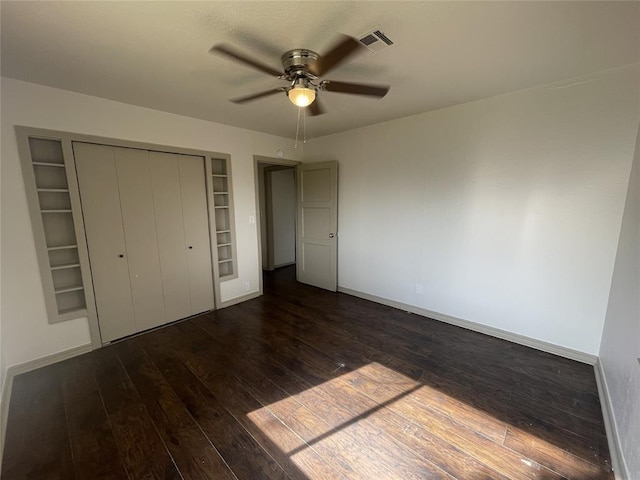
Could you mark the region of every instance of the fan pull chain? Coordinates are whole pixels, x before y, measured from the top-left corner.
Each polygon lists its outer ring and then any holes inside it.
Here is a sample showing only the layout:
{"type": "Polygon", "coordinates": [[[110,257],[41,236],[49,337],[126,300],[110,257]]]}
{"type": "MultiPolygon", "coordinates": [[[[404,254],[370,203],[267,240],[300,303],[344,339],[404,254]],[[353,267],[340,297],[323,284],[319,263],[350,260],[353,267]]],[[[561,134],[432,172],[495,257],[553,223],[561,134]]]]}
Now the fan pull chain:
{"type": "Polygon", "coordinates": [[[303,107],[298,107],[297,123],[296,128],[296,134],[294,148],[297,148],[298,144],[299,131],[300,123],[300,116],[302,108],[303,107]]]}
{"type": "Polygon", "coordinates": [[[306,107],[303,112],[303,144],[306,144],[306,107]]]}

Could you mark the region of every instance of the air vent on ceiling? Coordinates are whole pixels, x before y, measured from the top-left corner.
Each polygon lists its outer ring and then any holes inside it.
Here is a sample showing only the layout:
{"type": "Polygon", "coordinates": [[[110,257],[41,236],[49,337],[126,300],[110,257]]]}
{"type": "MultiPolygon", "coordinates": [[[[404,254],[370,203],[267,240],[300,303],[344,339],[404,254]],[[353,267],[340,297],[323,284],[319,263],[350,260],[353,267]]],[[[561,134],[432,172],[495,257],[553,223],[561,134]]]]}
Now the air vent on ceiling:
{"type": "Polygon", "coordinates": [[[381,31],[379,27],[374,27],[372,30],[364,34],[359,37],[359,41],[373,53],[377,53],[382,50],[386,48],[394,43],[386,34],[381,31]]]}

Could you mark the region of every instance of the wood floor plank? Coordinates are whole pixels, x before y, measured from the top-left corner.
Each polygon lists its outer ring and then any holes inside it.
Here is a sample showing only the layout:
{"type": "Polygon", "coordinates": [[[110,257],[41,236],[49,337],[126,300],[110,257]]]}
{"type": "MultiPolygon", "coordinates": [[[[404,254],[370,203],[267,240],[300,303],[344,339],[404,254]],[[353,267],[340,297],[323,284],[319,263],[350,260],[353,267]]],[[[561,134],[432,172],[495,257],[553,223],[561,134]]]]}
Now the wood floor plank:
{"type": "Polygon", "coordinates": [[[509,427],[505,441],[505,446],[507,447],[568,478],[599,478],[609,474],[611,470],[609,465],[601,465],[595,464],[568,452],[568,448],[562,448],[558,447],[553,443],[547,441],[538,436],[513,427],[509,427]]]}
{"type": "Polygon", "coordinates": [[[331,466],[331,462],[325,460],[314,450],[308,447],[307,443],[266,408],[259,408],[246,415],[255,427],[252,432],[254,436],[279,462],[292,478],[302,480],[337,480],[347,478],[331,466]],[[289,452],[296,452],[294,455],[289,452]]]}
{"type": "Polygon", "coordinates": [[[101,478],[326,480],[330,479],[437,478],[464,480],[548,479],[613,480],[608,446],[592,367],[354,297],[295,283],[295,268],[284,268],[265,274],[263,297],[182,321],[122,341],[86,355],[16,377],[10,409],[2,476],[9,479],[48,479],[101,478]]]}
{"type": "MultiPolygon", "coordinates": [[[[427,321],[430,325],[447,328],[439,330],[437,335],[432,332],[423,333],[417,351],[427,354],[432,350],[444,359],[449,359],[459,366],[472,372],[486,368],[482,363],[468,361],[470,353],[476,361],[477,339],[482,338],[482,345],[486,347],[480,360],[490,362],[495,381],[499,384],[502,376],[512,381],[517,381],[522,385],[539,372],[539,361],[551,371],[560,372],[559,365],[566,366],[570,361],[556,362],[553,367],[547,364],[548,354],[539,355],[531,349],[490,337],[483,338],[482,334],[443,324],[385,307],[381,307],[380,312],[372,312],[363,307],[367,301],[350,297],[335,299],[327,298],[321,303],[315,302],[303,304],[308,298],[293,299],[286,308],[300,308],[314,315],[318,314],[330,319],[340,318],[340,309],[344,310],[349,309],[352,318],[362,319],[370,329],[391,336],[407,337],[406,325],[420,325],[427,321]],[[519,364],[516,356],[509,356],[508,352],[514,348],[531,353],[530,362],[519,364]],[[495,348],[496,344],[508,346],[502,353],[495,348]],[[411,319],[403,324],[396,321],[399,316],[411,319]],[[381,314],[384,308],[388,309],[389,315],[381,314]],[[389,329],[391,323],[396,328],[389,329]],[[444,355],[448,350],[449,356],[444,355]]],[[[600,419],[600,414],[598,398],[591,389],[584,391],[577,383],[571,391],[564,390],[567,378],[556,378],[556,374],[538,377],[538,381],[560,388],[558,395],[548,398],[548,391],[540,396],[565,407],[569,406],[580,407],[587,418],[600,419]]],[[[580,377],[586,377],[593,387],[593,375],[584,375],[580,377]]],[[[279,298],[283,298],[282,293],[275,289],[273,294],[279,298]]],[[[555,391],[552,387],[550,393],[555,391]]]]}
{"type": "MultiPolygon", "coordinates": [[[[457,478],[479,478],[490,479],[509,478],[488,467],[443,437],[439,437],[421,426],[420,417],[408,417],[400,415],[392,410],[392,405],[406,397],[412,396],[420,387],[413,387],[394,394],[383,401],[366,395],[351,385],[353,379],[359,377],[359,372],[354,372],[332,382],[321,385],[321,391],[331,398],[350,409],[355,413],[361,412],[360,415],[366,415],[366,421],[376,426],[399,442],[435,464],[448,473],[457,478]]],[[[362,386],[362,382],[356,381],[358,385],[362,386]]]]}
{"type": "Polygon", "coordinates": [[[94,375],[94,360],[92,356],[85,355],[63,362],[60,366],[60,373],[62,385],[67,419],[72,448],[75,473],[77,479],[91,479],[100,478],[118,480],[129,478],[119,453],[107,413],[104,408],[103,403],[94,375]]]}
{"type": "MultiPolygon", "coordinates": [[[[270,412],[237,381],[234,374],[242,372],[242,367],[232,373],[232,365],[226,368],[220,368],[221,362],[220,349],[210,350],[202,347],[211,344],[210,339],[202,330],[183,324],[178,326],[184,338],[190,338],[188,349],[181,342],[172,344],[184,362],[190,369],[209,389],[213,394],[225,399],[224,407],[240,423],[283,468],[291,478],[302,479],[339,479],[344,478],[342,474],[330,466],[329,462],[322,458],[297,435],[270,412]],[[288,455],[292,451],[296,451],[296,455],[288,455]]],[[[259,375],[256,369],[249,374],[252,376],[251,385],[265,384],[255,380],[259,375]]],[[[279,389],[278,400],[287,398],[287,394],[279,389]]],[[[278,388],[273,385],[273,393],[278,388]]],[[[228,351],[224,356],[231,357],[228,351]]]]}
{"type": "MultiPolygon", "coordinates": [[[[459,335],[472,335],[482,339],[481,334],[450,326],[451,331],[446,339],[441,340],[433,336],[416,337],[415,333],[409,333],[396,328],[390,330],[386,317],[370,314],[364,318],[354,314],[341,317],[326,311],[331,311],[331,302],[322,302],[322,307],[302,305],[300,299],[283,304],[283,309],[307,318],[316,316],[333,321],[340,320],[340,324],[359,332],[359,337],[378,350],[384,351],[389,343],[395,344],[397,355],[416,355],[423,358],[438,358],[439,362],[444,363],[466,373],[486,379],[510,392],[520,392],[565,412],[601,423],[601,410],[597,394],[593,392],[586,392],[578,388],[567,388],[566,382],[541,376],[534,383],[529,371],[510,369],[508,359],[496,354],[482,342],[482,355],[478,355],[479,349],[475,345],[475,352],[459,346],[459,335]]],[[[416,316],[406,314],[415,320],[416,316]]],[[[490,336],[487,341],[494,341],[490,336]]]]}
{"type": "MultiPolygon", "coordinates": [[[[561,384],[568,381],[580,391],[580,386],[584,386],[586,391],[594,392],[596,385],[590,366],[542,352],[493,337],[488,337],[473,331],[455,327],[430,319],[409,314],[391,307],[381,307],[377,315],[370,316],[371,312],[367,301],[354,297],[347,297],[338,299],[339,308],[344,308],[344,303],[350,303],[349,308],[356,315],[369,314],[372,322],[376,322],[380,317],[384,317],[384,321],[381,325],[386,328],[391,325],[418,335],[423,339],[431,341],[441,339],[446,339],[448,349],[452,346],[451,341],[455,340],[454,348],[458,351],[461,349],[473,352],[477,351],[478,337],[482,338],[482,342],[486,349],[486,358],[495,358],[503,360],[506,367],[518,370],[528,370],[536,379],[542,371],[547,379],[557,378],[561,384]],[[531,370],[533,364],[535,369],[531,370]]],[[[330,310],[323,308],[325,312],[330,310]]]]}
{"type": "Polygon", "coordinates": [[[117,345],[118,355],[140,395],[164,443],[169,450],[183,478],[203,480],[222,479],[232,479],[236,478],[213,445],[208,440],[164,378],[151,361],[136,344],[136,339],[117,345]]]}
{"type": "MultiPolygon", "coordinates": [[[[527,478],[541,478],[546,477],[550,478],[553,477],[553,473],[541,468],[539,465],[535,465],[534,462],[531,462],[532,469],[530,467],[529,470],[534,470],[533,472],[523,472],[520,470],[513,470],[513,468],[509,471],[508,469],[507,472],[512,474],[517,471],[519,475],[531,475],[527,478]]],[[[518,459],[513,459],[511,463],[508,467],[514,467],[512,466],[520,467],[521,465],[518,461],[518,459]]],[[[490,456],[496,453],[495,449],[490,449],[483,453],[490,456]]],[[[490,443],[489,444],[485,444],[485,448],[493,447],[490,443]]],[[[500,466],[504,468],[504,464],[500,466]]]]}
{"type": "Polygon", "coordinates": [[[290,335],[299,341],[312,346],[332,356],[337,363],[360,365],[375,361],[383,362],[389,365],[396,371],[414,379],[420,378],[423,370],[412,363],[402,361],[393,355],[364,343],[351,331],[341,328],[340,324],[315,317],[311,323],[308,318],[298,316],[278,307],[282,303],[268,298],[261,298],[261,304],[248,305],[247,308],[253,316],[268,315],[269,308],[275,308],[278,313],[279,322],[277,326],[268,325],[290,335]],[[285,326],[290,328],[285,330],[285,326]]]}
{"type": "MultiPolygon", "coordinates": [[[[327,383],[306,391],[303,396],[299,397],[300,401],[307,409],[326,423],[333,433],[329,436],[333,439],[343,438],[343,445],[338,448],[343,452],[355,447],[357,456],[368,452],[372,455],[367,459],[367,463],[374,463],[386,468],[390,473],[392,477],[409,478],[450,478],[446,471],[442,470],[428,458],[423,457],[407,447],[406,443],[398,440],[395,436],[387,434],[388,425],[371,421],[369,417],[375,415],[379,405],[371,405],[363,411],[354,408],[352,404],[331,396],[325,396],[331,383],[327,383]],[[329,397],[335,401],[329,402],[329,397]]],[[[325,441],[320,436],[319,441],[325,441]]],[[[352,457],[355,452],[349,452],[352,457]]]]}
{"type": "MultiPolygon", "coordinates": [[[[363,402],[363,397],[359,398],[351,408],[347,399],[343,398],[338,399],[334,393],[325,393],[326,397],[322,395],[322,390],[332,383],[322,385],[314,389],[310,383],[303,383],[296,386],[294,390],[307,389],[295,396],[296,401],[294,404],[295,409],[299,407],[298,403],[308,407],[308,409],[320,415],[320,417],[329,427],[333,428],[340,425],[341,422],[348,423],[352,422],[357,416],[366,412],[358,411],[358,407],[362,406],[367,402],[363,402]],[[331,398],[339,400],[340,407],[335,407],[335,401],[331,401],[331,398]]],[[[502,478],[497,472],[493,471],[471,458],[466,456],[464,453],[448,445],[446,446],[457,452],[459,459],[458,464],[458,468],[452,468],[459,473],[464,472],[468,477],[471,472],[478,478],[502,478]],[[464,462],[468,465],[462,470],[461,466],[464,462]]],[[[370,420],[363,420],[369,429],[375,431],[388,431],[387,429],[391,427],[389,424],[383,424],[379,423],[375,426],[368,421],[370,420]]],[[[433,465],[422,465],[421,475],[424,475],[426,470],[431,469],[429,475],[433,476],[433,465]]],[[[294,374],[283,375],[281,372],[276,378],[275,382],[279,382],[284,376],[289,380],[294,378],[294,374]]],[[[393,437],[397,442],[401,443],[408,438],[406,435],[402,434],[393,437]]],[[[279,416],[287,416],[286,410],[282,411],[283,406],[282,404],[274,408],[280,409],[279,416]]],[[[422,447],[429,442],[417,440],[413,446],[420,444],[422,447]]],[[[436,441],[431,444],[436,444],[440,448],[444,447],[444,443],[436,441]]],[[[404,478],[408,476],[411,469],[406,469],[403,474],[404,478]]],[[[438,451],[430,450],[430,456],[438,455],[438,451]]],[[[388,446],[379,449],[387,451],[393,449],[388,446]]],[[[253,379],[249,384],[254,385],[257,384],[253,379]]],[[[501,442],[504,436],[504,430],[500,437],[501,442]]],[[[269,399],[266,403],[273,403],[273,399],[269,399]]],[[[421,453],[425,453],[425,449],[421,448],[421,453]]],[[[351,475],[350,471],[344,474],[351,475]]],[[[374,403],[373,407],[379,406],[374,403]]],[[[446,462],[441,461],[442,465],[446,462]]],[[[310,420],[309,416],[306,420],[310,420]]],[[[318,428],[323,428],[322,425],[318,428]]],[[[406,427],[406,421],[404,423],[406,427]]]]}
{"type": "MultiPolygon", "coordinates": [[[[509,412],[508,405],[509,399],[507,398],[500,401],[501,394],[496,395],[495,387],[488,388],[486,384],[482,389],[476,389],[466,397],[465,402],[473,402],[478,403],[478,392],[486,392],[491,394],[486,396],[486,400],[484,404],[489,407],[489,411],[485,418],[493,418],[497,411],[502,414],[507,422],[517,422],[518,425],[524,428],[531,424],[530,430],[535,429],[534,425],[540,424],[539,432],[542,427],[546,433],[553,428],[548,425],[541,422],[529,415],[529,420],[523,422],[523,415],[514,415],[513,412],[509,412]]],[[[609,461],[606,456],[602,451],[602,446],[606,446],[606,441],[598,440],[593,440],[594,436],[590,434],[585,437],[585,442],[591,440],[591,443],[595,445],[598,452],[596,455],[596,460],[601,461],[606,465],[609,461]]],[[[554,417],[558,419],[566,419],[576,423],[580,423],[593,426],[592,430],[596,429],[603,430],[589,421],[587,421],[573,415],[568,415],[564,412],[558,411],[558,415],[554,417]]],[[[539,406],[547,413],[543,416],[548,417],[554,410],[547,405],[539,406]]],[[[323,350],[327,350],[326,345],[325,338],[316,339],[316,345],[318,341],[324,346],[323,350]]],[[[498,421],[499,423],[503,423],[502,430],[497,436],[504,435],[504,422],[498,421]]],[[[566,436],[567,444],[574,437],[566,436]]],[[[588,448],[594,449],[590,444],[588,448]]],[[[525,397],[519,396],[519,398],[527,398],[525,397]]],[[[479,433],[483,433],[481,428],[479,433]]],[[[489,425],[490,421],[485,423],[489,425]]]]}
{"type": "Polygon", "coordinates": [[[106,347],[97,353],[97,359],[95,370],[96,380],[109,416],[113,433],[125,467],[131,478],[157,479],[161,480],[178,479],[182,478],[155,427],[147,409],[122,364],[117,356],[113,347],[106,347]]]}
{"type": "MultiPolygon", "coordinates": [[[[342,355],[347,358],[350,365],[366,365],[372,362],[368,357],[382,362],[388,367],[377,371],[378,376],[388,374],[386,380],[396,383],[401,382],[411,387],[420,383],[405,376],[402,372],[407,371],[411,374],[420,376],[424,370],[406,367],[406,363],[387,355],[383,357],[376,355],[368,349],[366,345],[360,344],[356,339],[350,338],[348,343],[332,340],[332,334],[337,328],[329,329],[325,327],[313,338],[313,346],[326,353],[330,353],[336,357],[342,355]],[[366,352],[367,355],[357,355],[359,351],[366,352]]],[[[435,387],[417,391],[414,395],[429,395],[428,402],[432,408],[440,408],[443,413],[454,415],[462,422],[484,435],[492,439],[502,441],[505,436],[507,424],[497,419],[493,415],[485,414],[482,410],[471,407],[465,402],[439,392],[435,387]]],[[[281,321],[287,319],[287,315],[280,317],[281,321]]],[[[303,338],[298,337],[297,340],[304,342],[303,338]]],[[[497,397],[493,397],[494,402],[497,397]]]]}
{"type": "MultiPolygon", "coordinates": [[[[521,456],[517,455],[494,442],[435,410],[412,396],[400,396],[397,401],[389,404],[388,408],[402,416],[416,422],[425,429],[468,453],[489,467],[510,478],[551,479],[561,477],[530,460],[523,462],[521,456]]],[[[377,388],[363,388],[366,379],[353,384],[374,400],[383,402],[391,395],[400,395],[403,391],[395,387],[379,384],[377,388]]],[[[375,383],[375,378],[369,377],[370,381],[375,383]]],[[[358,375],[369,376],[358,372],[358,375]]]]}
{"type": "Polygon", "coordinates": [[[182,478],[176,466],[157,433],[145,405],[133,404],[117,411],[109,416],[114,434],[125,467],[132,479],[139,478],[165,480],[177,480],[182,478]]]}
{"type": "Polygon", "coordinates": [[[2,470],[2,478],[9,480],[20,479],[75,479],[70,442],[67,427],[61,386],[57,366],[51,366],[17,376],[13,381],[12,394],[8,418],[2,470]],[[24,455],[28,451],[28,461],[24,455]]]}
{"type": "Polygon", "coordinates": [[[240,479],[249,479],[257,477],[268,479],[284,480],[289,478],[279,465],[260,446],[242,426],[222,405],[222,400],[213,395],[187,367],[171,352],[156,346],[145,349],[161,372],[202,430],[216,447],[236,476],[240,479]]]}
{"type": "MultiPolygon", "coordinates": [[[[506,426],[502,422],[498,422],[499,425],[502,425],[502,430],[498,434],[493,436],[493,438],[500,441],[504,438],[506,426]]],[[[487,419],[491,418],[491,416],[477,411],[479,420],[483,417],[487,419]]],[[[543,475],[553,476],[553,473],[547,472],[543,469],[541,474],[543,475]]],[[[474,410],[472,407],[471,409],[467,409],[470,415],[474,415],[474,410]]],[[[492,395],[492,400],[495,404],[496,397],[492,395]]],[[[460,407],[460,402],[453,402],[458,404],[456,405],[460,407]]],[[[478,428],[481,434],[482,432],[482,427],[478,428]]],[[[531,462],[532,465],[535,465],[535,462],[531,462]]],[[[451,414],[454,415],[453,411],[450,411],[451,414]]],[[[418,394],[417,397],[420,397],[420,394],[418,394]]],[[[538,464],[536,468],[540,467],[538,464]]],[[[423,391],[419,392],[423,394],[423,391]]],[[[474,424],[471,422],[471,426],[474,424]]],[[[480,425],[483,422],[479,422],[480,425]]],[[[488,432],[484,432],[485,435],[488,432]]],[[[433,408],[433,405],[430,406],[433,408]]],[[[469,426],[469,424],[466,425],[469,426]]]]}
{"type": "MultiPolygon", "coordinates": [[[[323,444],[317,447],[327,456],[332,447],[332,452],[329,456],[341,459],[335,466],[341,469],[341,474],[351,478],[361,478],[373,475],[377,478],[387,478],[391,475],[398,475],[402,478],[446,478],[445,472],[439,472],[434,466],[410,453],[394,456],[389,454],[399,447],[384,439],[378,440],[384,445],[375,449],[377,456],[376,465],[371,464],[370,450],[359,449],[354,450],[354,445],[359,442],[352,439],[351,435],[362,435],[370,439],[372,434],[370,430],[362,429],[354,424],[347,433],[337,432],[337,436],[329,435],[323,440],[329,443],[330,448],[323,444]],[[362,455],[370,455],[368,467],[362,466],[368,462],[361,459],[362,455]],[[351,464],[362,462],[361,468],[354,470],[351,464]],[[338,442],[340,435],[347,437],[349,441],[338,442]],[[380,458],[381,452],[385,452],[386,459],[380,458]],[[346,451],[348,456],[344,457],[346,451]],[[399,471],[390,470],[395,469],[399,471]]],[[[317,416],[312,412],[304,412],[298,411],[298,415],[306,413],[306,426],[296,422],[298,418],[291,417],[281,410],[292,401],[296,411],[301,405],[287,396],[285,399],[268,405],[269,410],[277,409],[279,418],[303,438],[312,424],[317,431],[326,432],[332,430],[327,418],[317,416]]],[[[250,384],[255,385],[254,380],[250,384]]],[[[364,443],[364,439],[359,443],[364,443]]],[[[315,448],[312,444],[311,448],[315,448]]]]}
{"type": "Polygon", "coordinates": [[[439,370],[439,375],[430,371],[422,375],[425,383],[454,398],[464,398],[467,404],[499,418],[509,426],[515,427],[548,443],[554,444],[570,453],[574,453],[605,468],[610,470],[610,458],[606,439],[602,434],[603,428],[592,422],[541,404],[537,400],[518,394],[512,394],[508,400],[499,400],[499,394],[484,396],[479,392],[490,391],[493,387],[472,377],[463,377],[459,374],[450,376],[439,370]],[[450,381],[451,377],[459,379],[455,382],[450,381]]]}
{"type": "Polygon", "coordinates": [[[95,362],[94,371],[96,380],[107,412],[111,414],[116,412],[133,404],[143,404],[140,396],[123,365],[118,357],[116,347],[112,345],[103,348],[94,352],[95,362]]]}
{"type": "Polygon", "coordinates": [[[420,458],[406,451],[399,455],[397,445],[384,436],[379,436],[375,428],[366,428],[356,422],[335,429],[321,417],[305,406],[291,402],[281,402],[267,407],[310,444],[313,448],[324,456],[338,458],[337,463],[348,469],[343,473],[350,478],[360,478],[364,479],[377,478],[404,478],[408,479],[439,478],[443,479],[451,477],[420,458]]]}
{"type": "Polygon", "coordinates": [[[517,417],[522,420],[513,420],[512,424],[525,429],[529,426],[536,430],[545,429],[563,430],[570,432],[577,437],[583,446],[595,455],[594,461],[603,464],[610,464],[610,459],[607,440],[601,424],[569,414],[560,415],[555,411],[541,403],[522,395],[515,394],[509,399],[508,408],[513,417],[517,417]]]}

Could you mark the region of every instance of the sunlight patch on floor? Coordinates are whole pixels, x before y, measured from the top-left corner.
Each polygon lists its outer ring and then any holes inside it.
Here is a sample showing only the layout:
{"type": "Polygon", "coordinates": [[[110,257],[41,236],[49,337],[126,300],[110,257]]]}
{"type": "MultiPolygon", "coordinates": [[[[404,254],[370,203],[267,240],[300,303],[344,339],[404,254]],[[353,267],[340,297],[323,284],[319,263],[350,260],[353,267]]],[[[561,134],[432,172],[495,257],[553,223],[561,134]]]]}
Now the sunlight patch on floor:
{"type": "Polygon", "coordinates": [[[248,418],[309,478],[315,478],[313,467],[318,456],[330,461],[338,472],[364,474],[370,478],[425,478],[429,472],[442,472],[434,464],[447,469],[448,457],[459,455],[464,451],[473,457],[467,466],[462,460],[459,467],[469,469],[467,478],[474,478],[473,472],[477,465],[488,467],[509,477],[543,478],[550,472],[528,457],[511,450],[505,450],[497,457],[495,445],[504,445],[508,429],[516,434],[512,438],[526,452],[558,472],[580,478],[594,478],[603,472],[603,468],[576,457],[551,443],[510,425],[465,402],[377,363],[373,362],[247,414],[248,418]]]}

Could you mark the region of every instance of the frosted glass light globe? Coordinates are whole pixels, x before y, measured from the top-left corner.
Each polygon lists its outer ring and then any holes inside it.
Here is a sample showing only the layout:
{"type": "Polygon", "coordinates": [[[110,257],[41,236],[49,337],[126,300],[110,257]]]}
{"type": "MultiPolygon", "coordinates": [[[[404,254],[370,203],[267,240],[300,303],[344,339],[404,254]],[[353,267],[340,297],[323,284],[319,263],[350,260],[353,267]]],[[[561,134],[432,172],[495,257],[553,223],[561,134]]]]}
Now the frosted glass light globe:
{"type": "Polygon", "coordinates": [[[299,107],[305,107],[311,104],[315,100],[316,94],[315,90],[313,89],[300,86],[295,86],[288,91],[288,97],[293,104],[299,107]]]}

